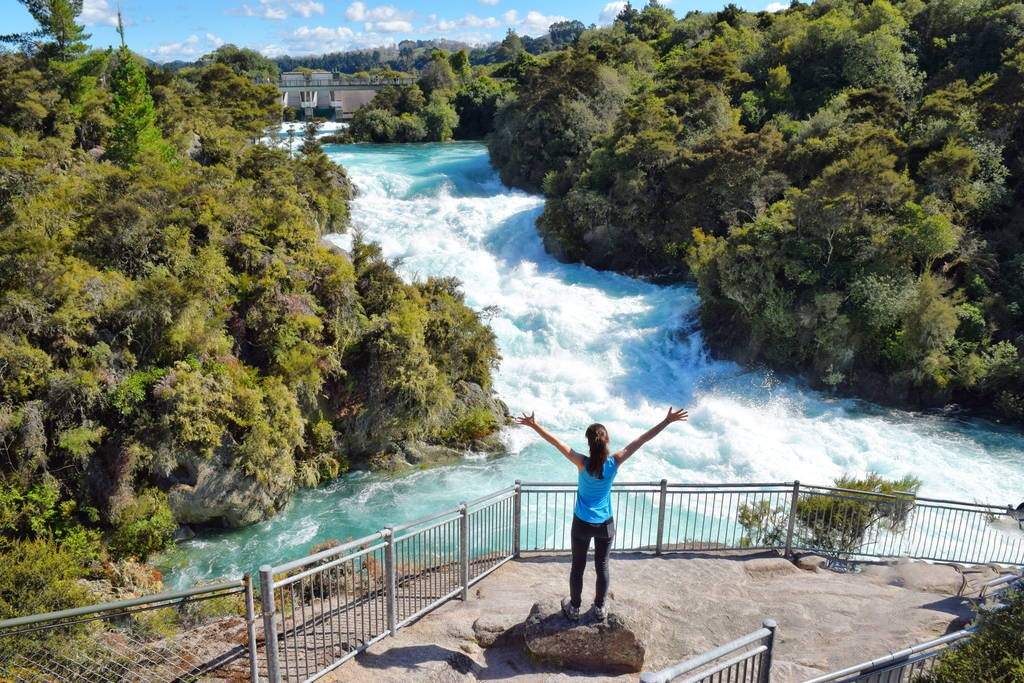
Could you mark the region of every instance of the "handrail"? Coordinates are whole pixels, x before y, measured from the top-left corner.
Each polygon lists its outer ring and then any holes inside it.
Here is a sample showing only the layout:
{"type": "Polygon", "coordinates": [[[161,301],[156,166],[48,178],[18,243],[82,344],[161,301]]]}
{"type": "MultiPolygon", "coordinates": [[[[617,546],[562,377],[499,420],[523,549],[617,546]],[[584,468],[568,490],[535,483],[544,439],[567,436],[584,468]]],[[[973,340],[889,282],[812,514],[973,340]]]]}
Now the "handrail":
{"type": "MultiPolygon", "coordinates": [[[[668,482],[667,487],[672,488],[734,488],[738,487],[751,488],[759,488],[774,487],[792,489],[793,482],[714,483],[668,482]]],[[[520,486],[535,488],[562,487],[576,487],[578,482],[533,482],[523,481],[520,486]]],[[[643,486],[660,487],[662,481],[627,482],[613,482],[613,488],[643,486]]]]}
{"type": "Polygon", "coordinates": [[[275,574],[283,573],[311,563],[315,563],[366,544],[380,540],[386,536],[387,532],[382,530],[355,540],[323,550],[317,553],[294,560],[281,565],[273,566],[265,565],[261,566],[260,570],[269,569],[275,574]]]}
{"type": "Polygon", "coordinates": [[[667,683],[684,674],[689,673],[709,664],[715,660],[735,652],[743,648],[773,636],[777,625],[773,619],[765,619],[762,628],[708,651],[703,654],[659,671],[642,673],[640,679],[641,683],[667,683]]]}
{"type": "Polygon", "coordinates": [[[244,588],[245,582],[241,579],[211,585],[141,597],[88,606],[13,618],[0,621],[0,630],[7,630],[45,621],[50,621],[85,616],[91,614],[128,608],[158,602],[168,602],[211,593],[225,591],[238,588],[244,588]]]}
{"type": "Polygon", "coordinates": [[[892,653],[888,655],[855,665],[804,681],[803,683],[825,683],[838,680],[843,677],[852,674],[857,674],[869,670],[876,669],[887,664],[897,663],[911,656],[935,647],[955,642],[970,636],[974,633],[974,628],[968,628],[892,653]]]}
{"type": "Polygon", "coordinates": [[[990,588],[995,588],[995,587],[1021,580],[1024,576],[1016,574],[1011,574],[988,581],[984,584],[981,589],[978,596],[979,600],[985,598],[990,588]]]}

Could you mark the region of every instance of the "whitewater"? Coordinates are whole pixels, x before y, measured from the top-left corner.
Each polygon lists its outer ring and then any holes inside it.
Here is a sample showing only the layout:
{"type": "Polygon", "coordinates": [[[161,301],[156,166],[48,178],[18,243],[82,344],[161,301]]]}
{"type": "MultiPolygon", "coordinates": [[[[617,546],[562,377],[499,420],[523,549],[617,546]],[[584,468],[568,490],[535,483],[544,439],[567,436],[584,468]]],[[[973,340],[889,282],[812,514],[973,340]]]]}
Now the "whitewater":
{"type": "MultiPolygon", "coordinates": [[[[642,449],[624,468],[619,480],[715,483],[794,481],[828,486],[837,476],[875,471],[891,479],[912,473],[923,481],[920,496],[1016,506],[1024,497],[1024,433],[981,420],[896,410],[813,391],[794,379],[713,359],[700,334],[696,291],[688,285],[660,286],[576,264],[561,264],[545,252],[534,223],[543,209],[543,198],[503,187],[481,143],[327,146],[328,156],[345,167],[360,193],[352,205],[352,229],[381,244],[386,257],[400,259],[399,272],[408,282],[438,275],[458,277],[468,304],[488,318],[503,357],[493,388],[515,414],[535,411],[538,421],[580,451],[587,446],[582,431],[595,420],[608,426],[614,450],[662,419],[669,406],[689,408],[689,422],[673,425],[642,449]]],[[[353,472],[317,490],[299,492],[285,512],[264,523],[240,530],[205,532],[160,560],[169,586],[186,586],[197,580],[238,575],[305,555],[315,543],[361,537],[388,524],[412,520],[509,485],[516,481],[573,481],[575,469],[528,429],[507,426],[501,433],[508,453],[489,457],[470,454],[457,464],[391,475],[353,472]]],[[[327,237],[344,248],[351,243],[351,233],[327,237]]]]}

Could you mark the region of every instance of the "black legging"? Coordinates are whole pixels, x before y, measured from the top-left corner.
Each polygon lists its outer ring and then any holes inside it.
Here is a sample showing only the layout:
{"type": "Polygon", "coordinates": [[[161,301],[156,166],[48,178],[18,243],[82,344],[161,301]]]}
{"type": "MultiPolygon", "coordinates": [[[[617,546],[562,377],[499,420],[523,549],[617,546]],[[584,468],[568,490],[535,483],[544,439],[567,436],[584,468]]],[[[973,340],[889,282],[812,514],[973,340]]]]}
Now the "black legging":
{"type": "Polygon", "coordinates": [[[577,608],[581,606],[583,577],[590,541],[593,537],[595,549],[594,562],[597,576],[594,605],[603,606],[607,592],[610,578],[608,564],[609,551],[615,532],[614,520],[610,518],[601,524],[594,524],[583,521],[574,515],[571,531],[572,564],[570,574],[570,600],[572,605],[577,608]]]}

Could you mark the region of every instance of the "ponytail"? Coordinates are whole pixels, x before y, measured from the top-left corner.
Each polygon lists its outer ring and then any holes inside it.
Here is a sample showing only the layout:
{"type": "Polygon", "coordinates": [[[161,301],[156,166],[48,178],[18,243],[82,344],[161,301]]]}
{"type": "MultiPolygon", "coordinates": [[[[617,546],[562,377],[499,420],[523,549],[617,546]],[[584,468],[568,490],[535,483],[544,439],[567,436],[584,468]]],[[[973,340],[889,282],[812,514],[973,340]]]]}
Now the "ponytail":
{"type": "Polygon", "coordinates": [[[609,440],[607,430],[603,425],[596,423],[589,426],[586,431],[590,455],[586,462],[585,468],[588,474],[597,479],[603,478],[603,471],[605,463],[609,454],[608,445],[609,440]]]}

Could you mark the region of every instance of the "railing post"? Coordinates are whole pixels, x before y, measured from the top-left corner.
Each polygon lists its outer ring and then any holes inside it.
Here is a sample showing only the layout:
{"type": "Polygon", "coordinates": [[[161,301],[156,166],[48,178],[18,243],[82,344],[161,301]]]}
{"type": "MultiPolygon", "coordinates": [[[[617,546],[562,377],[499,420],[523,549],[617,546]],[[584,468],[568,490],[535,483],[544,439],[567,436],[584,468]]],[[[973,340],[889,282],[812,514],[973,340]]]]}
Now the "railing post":
{"type": "Polygon", "coordinates": [[[770,681],[773,653],[774,641],[777,625],[774,619],[767,618],[763,622],[763,627],[770,631],[767,644],[767,649],[762,660],[759,679],[759,683],[769,683],[770,681]]]}
{"type": "Polygon", "coordinates": [[[395,634],[397,619],[397,574],[396,569],[393,525],[388,525],[384,527],[385,539],[385,589],[386,611],[388,630],[393,638],[395,634]]]}
{"type": "Polygon", "coordinates": [[[243,577],[245,600],[247,634],[250,668],[250,678],[253,683],[259,683],[259,676],[257,654],[256,622],[252,578],[251,574],[246,573],[243,577]]]}
{"type": "Polygon", "coordinates": [[[793,488],[788,522],[788,526],[785,545],[785,556],[790,559],[794,556],[792,547],[795,524],[797,512],[800,485],[799,480],[795,480],[793,484],[793,488]]]}
{"type": "Polygon", "coordinates": [[[277,629],[277,617],[276,602],[274,598],[273,583],[273,569],[268,565],[262,565],[260,571],[262,612],[264,624],[264,637],[269,683],[281,683],[281,677],[278,646],[277,629]]]}
{"type": "Polygon", "coordinates": [[[460,559],[461,571],[462,601],[468,600],[469,577],[469,525],[468,508],[465,503],[461,503],[459,507],[460,517],[460,536],[459,540],[460,544],[460,559]]]}
{"type": "Polygon", "coordinates": [[[513,508],[513,556],[519,558],[521,553],[521,533],[522,527],[521,523],[522,501],[522,493],[521,480],[515,480],[515,490],[513,508]]]}
{"type": "Polygon", "coordinates": [[[660,483],[660,490],[658,516],[656,546],[656,555],[661,555],[663,550],[663,538],[666,509],[667,495],[667,479],[662,479],[660,483]]]}

